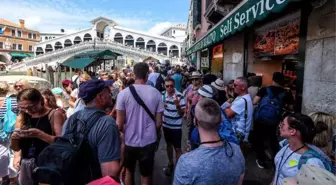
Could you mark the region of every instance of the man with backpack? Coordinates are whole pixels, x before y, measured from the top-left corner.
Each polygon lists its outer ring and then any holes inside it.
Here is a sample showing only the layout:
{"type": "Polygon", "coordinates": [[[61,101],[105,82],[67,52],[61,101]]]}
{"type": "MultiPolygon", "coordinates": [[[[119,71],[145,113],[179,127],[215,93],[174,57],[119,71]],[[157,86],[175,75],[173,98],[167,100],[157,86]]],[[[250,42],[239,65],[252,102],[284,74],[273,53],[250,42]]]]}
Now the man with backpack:
{"type": "Polygon", "coordinates": [[[63,137],[56,138],[54,143],[50,145],[41,152],[38,159],[38,167],[36,170],[36,177],[40,183],[56,184],[56,181],[65,185],[75,184],[79,185],[86,184],[94,180],[105,176],[118,177],[120,166],[121,149],[119,131],[114,119],[103,111],[109,107],[112,102],[112,96],[109,88],[114,81],[90,80],[82,83],[80,87],[79,96],[86,105],[84,109],[73,114],[65,123],[62,131],[63,137]]]}
{"type": "Polygon", "coordinates": [[[136,77],[135,80],[135,84],[130,86],[119,93],[118,95],[116,107],[117,111],[117,123],[120,131],[124,133],[125,139],[124,166],[126,169],[126,177],[125,184],[128,185],[133,184],[133,180],[136,164],[139,163],[139,169],[141,177],[141,184],[152,185],[152,177],[154,162],[155,151],[158,145],[158,138],[162,122],[162,116],[165,109],[163,103],[161,93],[153,87],[146,85],[147,79],[148,79],[149,67],[146,63],[142,62],[134,65],[133,69],[136,77]]]}
{"type": "Polygon", "coordinates": [[[81,70],[80,69],[76,69],[76,70],[75,74],[76,73],[71,79],[72,83],[72,88],[74,89],[79,88],[80,80],[81,70]]]}
{"type": "Polygon", "coordinates": [[[235,80],[234,81],[233,85],[234,87],[234,91],[238,96],[234,99],[232,103],[228,102],[231,100],[229,100],[221,106],[225,109],[224,111],[228,119],[231,120],[232,125],[235,133],[241,145],[244,141],[246,145],[246,143],[249,135],[253,113],[253,106],[251,98],[249,94],[248,93],[248,82],[247,78],[243,77],[239,77],[235,80]]]}
{"type": "Polygon", "coordinates": [[[164,91],[164,80],[161,73],[160,74],[160,70],[158,66],[155,66],[154,68],[154,72],[150,73],[148,77],[148,81],[151,81],[154,86],[157,90],[161,92],[164,91]]]}
{"type": "Polygon", "coordinates": [[[255,111],[254,120],[255,118],[254,127],[254,133],[253,144],[256,151],[257,157],[256,162],[259,168],[265,168],[265,162],[266,158],[265,151],[264,141],[268,141],[272,151],[272,161],[279,148],[277,136],[277,129],[281,120],[283,111],[284,108],[290,110],[292,109],[293,97],[291,93],[287,91],[283,88],[284,82],[284,78],[283,74],[279,72],[275,72],[273,75],[272,84],[271,86],[264,87],[259,90],[253,101],[253,105],[258,105],[255,111]]]}

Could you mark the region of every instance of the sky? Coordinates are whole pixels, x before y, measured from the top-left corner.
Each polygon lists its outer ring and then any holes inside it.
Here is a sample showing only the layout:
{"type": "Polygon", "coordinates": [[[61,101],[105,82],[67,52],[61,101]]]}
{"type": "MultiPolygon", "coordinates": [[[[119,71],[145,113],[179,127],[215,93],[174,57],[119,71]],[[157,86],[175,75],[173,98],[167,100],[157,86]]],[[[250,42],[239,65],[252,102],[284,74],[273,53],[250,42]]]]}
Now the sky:
{"type": "Polygon", "coordinates": [[[128,28],[144,31],[148,31],[154,34],[160,34],[172,24],[185,24],[187,23],[190,0],[0,0],[0,18],[16,23],[18,23],[18,19],[24,19],[27,28],[33,29],[42,32],[59,32],[60,29],[64,29],[67,32],[73,32],[82,29],[89,28],[91,25],[90,21],[100,16],[108,18],[115,21],[121,26],[128,28]]]}

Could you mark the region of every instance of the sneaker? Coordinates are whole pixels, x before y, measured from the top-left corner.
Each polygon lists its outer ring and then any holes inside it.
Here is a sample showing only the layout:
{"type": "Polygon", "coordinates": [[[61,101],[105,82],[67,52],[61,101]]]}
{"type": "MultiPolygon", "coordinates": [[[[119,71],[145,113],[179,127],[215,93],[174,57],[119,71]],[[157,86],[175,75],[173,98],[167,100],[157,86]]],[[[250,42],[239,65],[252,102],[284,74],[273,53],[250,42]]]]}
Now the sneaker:
{"type": "Polygon", "coordinates": [[[168,165],[167,168],[164,168],[164,172],[166,176],[171,176],[172,174],[174,169],[174,165],[168,165]]]}
{"type": "Polygon", "coordinates": [[[257,166],[261,169],[264,169],[265,167],[265,166],[264,162],[263,162],[256,160],[256,162],[257,166]]]}

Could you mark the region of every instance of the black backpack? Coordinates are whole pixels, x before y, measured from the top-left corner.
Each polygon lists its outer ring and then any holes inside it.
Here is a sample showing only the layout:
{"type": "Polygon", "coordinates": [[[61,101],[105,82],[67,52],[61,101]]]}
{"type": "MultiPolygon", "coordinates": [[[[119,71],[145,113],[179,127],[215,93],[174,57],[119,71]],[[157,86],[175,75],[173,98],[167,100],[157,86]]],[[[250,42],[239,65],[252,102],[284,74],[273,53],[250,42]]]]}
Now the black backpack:
{"type": "Polygon", "coordinates": [[[74,81],[72,81],[72,89],[74,89],[78,88],[78,84],[77,81],[79,77],[78,75],[77,79],[76,77],[74,81]]]}
{"type": "Polygon", "coordinates": [[[164,82],[164,80],[161,74],[159,72],[159,75],[156,81],[155,88],[159,91],[161,92],[165,90],[164,86],[163,88],[164,82]]]}
{"type": "Polygon", "coordinates": [[[87,140],[87,136],[92,127],[101,117],[105,116],[104,112],[97,111],[90,116],[87,121],[79,118],[83,111],[79,111],[69,118],[68,126],[69,130],[63,137],[56,137],[54,142],[45,148],[38,157],[37,162],[37,167],[34,171],[34,179],[39,183],[44,183],[52,185],[83,185],[96,179],[101,178],[102,175],[96,151],[92,149],[87,140]]]}

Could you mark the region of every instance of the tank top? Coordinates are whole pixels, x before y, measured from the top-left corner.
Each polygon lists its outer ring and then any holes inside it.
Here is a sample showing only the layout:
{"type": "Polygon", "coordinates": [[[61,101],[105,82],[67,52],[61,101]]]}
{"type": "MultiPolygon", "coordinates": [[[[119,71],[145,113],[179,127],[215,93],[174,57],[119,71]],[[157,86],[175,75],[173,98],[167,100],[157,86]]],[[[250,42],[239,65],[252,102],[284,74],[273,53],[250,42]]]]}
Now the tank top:
{"type": "MultiPolygon", "coordinates": [[[[40,139],[36,138],[23,138],[25,139],[21,139],[19,144],[20,144],[22,158],[25,159],[35,158],[36,159],[43,149],[49,145],[49,143],[47,143],[40,139]]],[[[52,135],[52,129],[50,121],[48,117],[48,116],[51,111],[51,109],[45,116],[38,118],[30,118],[30,128],[36,128],[44,132],[49,135],[52,135]]]]}

